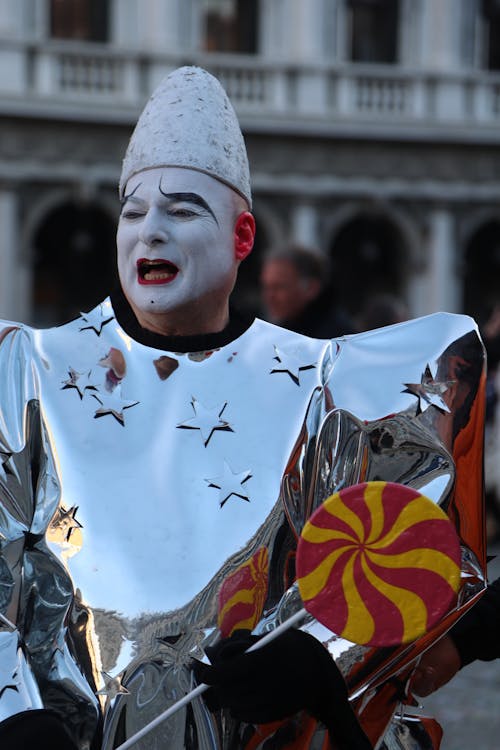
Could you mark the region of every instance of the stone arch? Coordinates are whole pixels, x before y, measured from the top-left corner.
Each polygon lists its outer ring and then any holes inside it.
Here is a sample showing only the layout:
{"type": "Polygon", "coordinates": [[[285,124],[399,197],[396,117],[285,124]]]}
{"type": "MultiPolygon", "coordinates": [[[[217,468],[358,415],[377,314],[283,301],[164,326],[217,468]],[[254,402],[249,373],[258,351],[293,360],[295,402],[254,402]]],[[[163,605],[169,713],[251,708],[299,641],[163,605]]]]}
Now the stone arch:
{"type": "Polygon", "coordinates": [[[77,316],[80,311],[88,310],[100,301],[111,289],[116,282],[115,243],[117,204],[112,206],[108,197],[99,195],[96,191],[69,190],[60,188],[47,193],[30,212],[26,222],[23,246],[29,255],[32,272],[32,285],[31,316],[35,324],[44,326],[60,323],[77,316]]]}
{"type": "Polygon", "coordinates": [[[327,228],[328,245],[327,252],[331,262],[332,284],[338,296],[339,304],[354,316],[358,315],[368,298],[382,294],[389,294],[407,304],[408,288],[411,273],[416,271],[422,263],[417,229],[410,217],[400,210],[382,203],[353,202],[342,206],[330,217],[327,228]]]}
{"type": "Polygon", "coordinates": [[[463,302],[464,312],[473,316],[480,324],[484,323],[494,306],[500,303],[500,215],[498,211],[483,212],[470,222],[464,238],[462,270],[463,280],[463,302]]]}

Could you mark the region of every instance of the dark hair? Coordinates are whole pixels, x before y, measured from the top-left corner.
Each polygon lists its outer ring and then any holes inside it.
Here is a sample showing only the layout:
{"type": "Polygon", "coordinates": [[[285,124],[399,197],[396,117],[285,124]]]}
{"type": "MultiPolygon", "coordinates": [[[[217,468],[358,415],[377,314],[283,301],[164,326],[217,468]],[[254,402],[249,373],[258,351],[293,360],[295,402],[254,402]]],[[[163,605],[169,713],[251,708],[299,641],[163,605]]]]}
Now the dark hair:
{"type": "Polygon", "coordinates": [[[293,264],[303,279],[319,279],[324,287],[328,279],[329,271],[329,266],[328,259],[324,256],[320,254],[318,250],[302,245],[294,243],[273,248],[263,256],[263,264],[269,261],[280,260],[286,260],[293,264]]]}

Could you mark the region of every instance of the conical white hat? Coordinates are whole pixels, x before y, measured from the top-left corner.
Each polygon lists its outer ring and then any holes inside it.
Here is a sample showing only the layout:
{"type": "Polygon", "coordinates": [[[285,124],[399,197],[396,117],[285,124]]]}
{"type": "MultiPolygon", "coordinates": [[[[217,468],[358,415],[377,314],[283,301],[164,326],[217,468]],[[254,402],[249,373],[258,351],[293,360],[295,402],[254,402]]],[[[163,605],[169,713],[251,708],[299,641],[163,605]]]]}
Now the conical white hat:
{"type": "Polygon", "coordinates": [[[245,144],[235,112],[226,93],[217,79],[206,71],[197,67],[186,66],[178,69],[166,76],[151,96],[139,118],[125,154],[119,188],[121,196],[129,178],[136,173],[145,169],[165,166],[190,168],[204,172],[227,184],[243,196],[251,208],[251,194],[249,168],[245,144]]]}

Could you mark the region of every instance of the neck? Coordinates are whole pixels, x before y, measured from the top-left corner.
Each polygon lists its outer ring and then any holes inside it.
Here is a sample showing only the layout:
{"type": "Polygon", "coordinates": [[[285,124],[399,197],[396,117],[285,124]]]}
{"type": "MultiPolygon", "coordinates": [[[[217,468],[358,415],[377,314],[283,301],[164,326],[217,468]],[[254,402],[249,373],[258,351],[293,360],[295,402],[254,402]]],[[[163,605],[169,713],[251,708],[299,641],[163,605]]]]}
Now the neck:
{"type": "Polygon", "coordinates": [[[176,352],[194,352],[214,350],[223,347],[241,336],[251,325],[253,321],[252,317],[243,316],[233,309],[230,313],[228,326],[218,332],[213,332],[190,335],[182,335],[158,333],[141,326],[121,288],[117,286],[111,295],[111,300],[118,323],[127,334],[136,341],[146,346],[165,351],[176,352]]]}
{"type": "Polygon", "coordinates": [[[149,314],[139,309],[129,301],[130,305],[141,327],[156,334],[167,336],[195,336],[221,332],[229,323],[229,308],[228,301],[219,309],[212,309],[207,311],[207,305],[201,304],[195,308],[191,305],[188,311],[181,308],[169,312],[149,314]]]}

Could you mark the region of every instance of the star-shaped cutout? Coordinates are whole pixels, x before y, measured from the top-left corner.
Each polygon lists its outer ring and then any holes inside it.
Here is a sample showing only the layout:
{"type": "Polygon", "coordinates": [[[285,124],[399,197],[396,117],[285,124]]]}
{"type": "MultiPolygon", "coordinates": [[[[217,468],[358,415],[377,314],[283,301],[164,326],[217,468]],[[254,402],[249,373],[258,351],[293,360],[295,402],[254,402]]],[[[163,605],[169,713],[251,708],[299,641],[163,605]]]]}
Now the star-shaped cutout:
{"type": "Polygon", "coordinates": [[[202,405],[194,396],[191,400],[191,405],[195,414],[193,418],[177,425],[177,428],[186,429],[200,430],[205,447],[207,446],[213,434],[216,430],[233,432],[232,428],[226,420],[222,419],[222,415],[227,405],[227,401],[221,407],[209,408],[202,405]]]}
{"type": "Polygon", "coordinates": [[[401,393],[408,393],[417,397],[417,415],[423,412],[431,405],[442,411],[448,412],[451,411],[442,397],[455,381],[436,381],[433,375],[429,364],[427,364],[424,373],[422,374],[420,383],[404,383],[405,388],[401,393]]]}
{"type": "Polygon", "coordinates": [[[128,695],[129,691],[122,685],[122,676],[118,674],[115,678],[103,670],[101,674],[104,682],[104,686],[96,692],[96,695],[101,695],[106,697],[111,701],[118,695],[128,695]]]}
{"type": "Polygon", "coordinates": [[[211,488],[215,488],[219,490],[219,502],[221,509],[232,495],[250,503],[249,495],[245,493],[243,486],[252,475],[248,469],[238,473],[233,472],[225,460],[224,462],[223,475],[214,478],[205,480],[211,488]]]}
{"type": "Polygon", "coordinates": [[[76,389],[81,401],[83,399],[85,391],[89,390],[93,391],[97,391],[98,389],[94,382],[92,382],[91,375],[91,370],[82,373],[75,370],[70,366],[68,369],[68,379],[64,381],[61,390],[70,389],[76,389]]]}
{"type": "Polygon", "coordinates": [[[307,364],[303,364],[303,360],[298,357],[295,353],[291,352],[287,353],[274,346],[275,354],[274,358],[278,364],[274,365],[270,372],[272,374],[282,372],[287,373],[296,384],[300,386],[300,371],[311,369],[317,366],[313,363],[307,364]]]}
{"type": "Polygon", "coordinates": [[[126,399],[121,396],[121,387],[117,386],[112,392],[101,393],[98,395],[92,394],[95,399],[100,403],[100,407],[95,412],[94,417],[99,418],[108,415],[112,415],[123,427],[125,423],[124,411],[138,404],[140,402],[126,399]]]}
{"type": "Polygon", "coordinates": [[[50,525],[50,535],[53,541],[64,542],[69,542],[72,533],[75,529],[82,528],[82,524],[76,519],[76,514],[78,510],[78,506],[73,506],[67,510],[61,505],[57,510],[56,515],[50,525]]]}
{"type": "Polygon", "coordinates": [[[93,310],[87,313],[80,312],[81,319],[84,324],[79,329],[80,331],[87,330],[94,330],[97,336],[100,336],[103,327],[113,319],[114,315],[111,310],[107,313],[104,313],[102,303],[93,310]]]}

